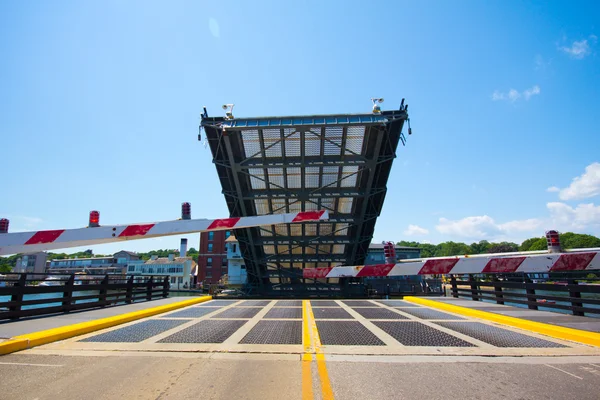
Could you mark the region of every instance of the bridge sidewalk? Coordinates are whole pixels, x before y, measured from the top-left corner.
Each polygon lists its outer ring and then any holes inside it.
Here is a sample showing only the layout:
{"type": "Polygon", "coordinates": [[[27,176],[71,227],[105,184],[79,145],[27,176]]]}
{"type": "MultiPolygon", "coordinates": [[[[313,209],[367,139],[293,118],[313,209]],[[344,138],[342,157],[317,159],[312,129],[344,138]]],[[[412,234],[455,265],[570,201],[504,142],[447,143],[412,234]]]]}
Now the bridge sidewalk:
{"type": "Polygon", "coordinates": [[[474,301],[469,299],[448,297],[437,297],[432,300],[467,308],[475,310],[483,311],[526,320],[592,332],[600,333],[600,318],[596,318],[581,316],[576,316],[547,311],[533,310],[518,307],[478,301],[474,301]]]}
{"type": "Polygon", "coordinates": [[[58,328],[82,322],[86,322],[120,315],[132,312],[145,310],[186,300],[192,299],[194,297],[170,297],[170,298],[148,301],[131,304],[112,306],[101,309],[87,310],[65,314],[61,314],[31,318],[15,321],[0,322],[0,342],[7,340],[13,337],[49,329],[58,328]]]}

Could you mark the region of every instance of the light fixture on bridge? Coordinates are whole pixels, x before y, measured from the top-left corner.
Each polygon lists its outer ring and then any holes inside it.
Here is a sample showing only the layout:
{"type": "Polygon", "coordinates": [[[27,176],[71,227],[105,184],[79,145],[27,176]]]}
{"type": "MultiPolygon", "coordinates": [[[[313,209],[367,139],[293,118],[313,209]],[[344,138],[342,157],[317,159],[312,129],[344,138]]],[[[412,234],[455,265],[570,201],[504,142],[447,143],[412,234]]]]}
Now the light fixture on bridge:
{"type": "Polygon", "coordinates": [[[8,233],[9,224],[9,220],[5,218],[1,218],[3,219],[0,219],[0,233],[8,233]]]}
{"type": "Polygon", "coordinates": [[[188,202],[183,202],[181,208],[181,214],[182,214],[181,218],[184,220],[190,220],[191,218],[191,204],[188,202]]]}
{"type": "Polygon", "coordinates": [[[222,106],[223,110],[226,110],[226,118],[229,119],[234,119],[234,117],[232,113],[233,111],[234,104],[225,104],[222,106]]]}
{"type": "Polygon", "coordinates": [[[385,98],[371,98],[372,103],[373,101],[373,106],[372,110],[374,114],[379,114],[381,113],[381,109],[379,105],[377,104],[383,103],[384,99],[385,98]]]}
{"type": "Polygon", "coordinates": [[[94,210],[89,212],[89,227],[99,227],[99,221],[100,215],[98,211],[94,210]]]}

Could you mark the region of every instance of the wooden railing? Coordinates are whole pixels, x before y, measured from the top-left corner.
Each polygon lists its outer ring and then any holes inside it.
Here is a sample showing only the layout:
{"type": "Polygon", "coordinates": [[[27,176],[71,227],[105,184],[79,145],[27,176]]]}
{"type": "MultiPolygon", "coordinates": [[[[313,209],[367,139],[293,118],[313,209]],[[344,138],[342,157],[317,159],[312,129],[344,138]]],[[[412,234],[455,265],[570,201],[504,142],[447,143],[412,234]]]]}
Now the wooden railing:
{"type": "Polygon", "coordinates": [[[30,273],[10,273],[0,279],[0,320],[13,319],[59,313],[67,313],[71,311],[103,307],[115,304],[128,304],[140,301],[149,301],[155,299],[168,297],[170,286],[169,276],[96,275],[50,274],[30,273]],[[55,279],[48,279],[50,275],[55,279]]]}

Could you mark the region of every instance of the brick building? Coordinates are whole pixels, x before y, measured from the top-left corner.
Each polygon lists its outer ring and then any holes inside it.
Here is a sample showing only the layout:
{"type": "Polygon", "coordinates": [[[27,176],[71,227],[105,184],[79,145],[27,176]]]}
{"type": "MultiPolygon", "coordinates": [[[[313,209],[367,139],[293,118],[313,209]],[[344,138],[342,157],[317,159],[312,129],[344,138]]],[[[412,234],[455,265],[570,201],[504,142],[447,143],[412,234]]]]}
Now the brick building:
{"type": "Polygon", "coordinates": [[[232,231],[213,231],[209,232],[202,232],[200,236],[198,266],[197,283],[203,282],[206,284],[218,282],[222,275],[226,275],[228,270],[227,250],[226,245],[226,239],[231,235],[232,231]]]}

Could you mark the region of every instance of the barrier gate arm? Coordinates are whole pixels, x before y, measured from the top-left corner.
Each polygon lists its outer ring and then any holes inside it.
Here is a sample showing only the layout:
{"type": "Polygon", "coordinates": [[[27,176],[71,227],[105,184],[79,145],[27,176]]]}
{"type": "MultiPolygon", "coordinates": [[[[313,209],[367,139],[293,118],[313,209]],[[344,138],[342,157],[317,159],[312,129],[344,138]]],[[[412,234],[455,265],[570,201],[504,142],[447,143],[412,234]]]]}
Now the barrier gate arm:
{"type": "Polygon", "coordinates": [[[312,221],[327,220],[329,216],[326,210],[292,213],[221,219],[186,219],[149,223],[122,225],[111,225],[73,229],[49,230],[41,231],[6,233],[0,233],[0,255],[6,255],[101,244],[130,240],[134,240],[202,232],[245,228],[279,224],[298,223],[312,221]]]}
{"type": "Polygon", "coordinates": [[[394,264],[387,264],[352,266],[327,267],[303,269],[303,278],[375,277],[420,275],[447,274],[490,274],[513,273],[542,273],[566,271],[600,270],[600,247],[591,249],[576,249],[565,251],[561,253],[535,252],[538,254],[526,253],[510,253],[423,259],[404,261],[394,264]]]}

